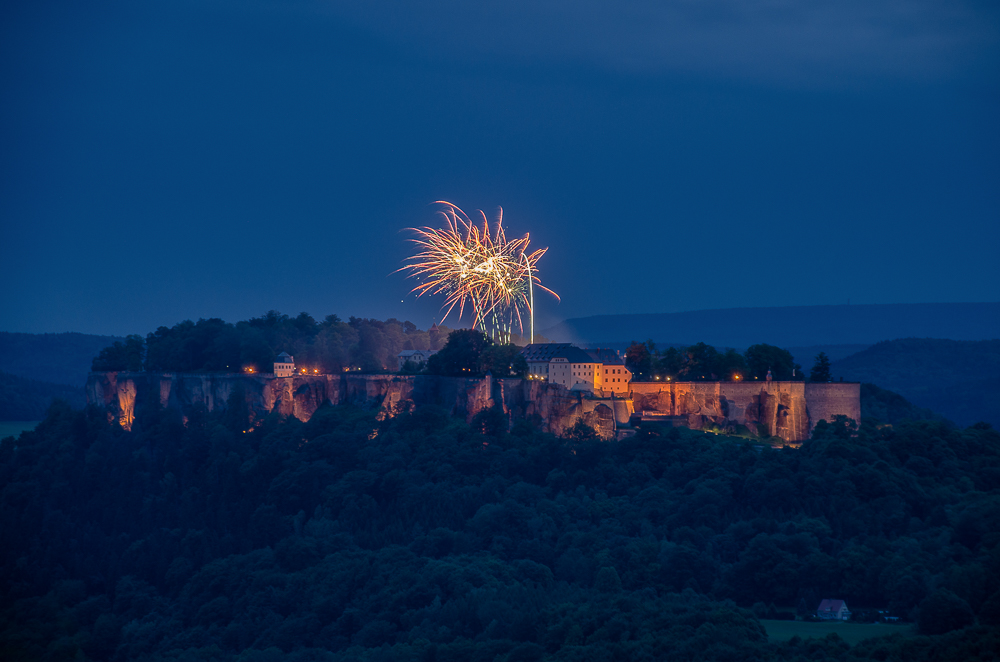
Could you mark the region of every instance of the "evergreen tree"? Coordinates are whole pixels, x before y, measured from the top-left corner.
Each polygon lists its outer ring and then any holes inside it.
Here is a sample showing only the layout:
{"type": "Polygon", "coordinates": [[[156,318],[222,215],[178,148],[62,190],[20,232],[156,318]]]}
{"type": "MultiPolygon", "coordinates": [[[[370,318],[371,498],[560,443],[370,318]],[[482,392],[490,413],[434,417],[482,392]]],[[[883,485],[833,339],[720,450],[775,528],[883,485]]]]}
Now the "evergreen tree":
{"type": "Polygon", "coordinates": [[[819,383],[825,383],[832,380],[830,369],[830,361],[827,355],[821,351],[815,358],[815,364],[812,368],[810,374],[810,382],[819,383]]]}

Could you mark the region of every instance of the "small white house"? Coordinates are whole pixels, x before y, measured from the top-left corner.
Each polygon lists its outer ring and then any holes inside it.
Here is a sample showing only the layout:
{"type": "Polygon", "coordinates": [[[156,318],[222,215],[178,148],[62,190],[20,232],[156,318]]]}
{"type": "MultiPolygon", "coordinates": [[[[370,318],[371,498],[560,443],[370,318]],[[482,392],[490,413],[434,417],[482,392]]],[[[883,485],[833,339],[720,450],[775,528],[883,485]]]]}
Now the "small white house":
{"type": "Polygon", "coordinates": [[[820,604],[817,610],[817,616],[823,620],[849,620],[851,613],[848,609],[845,601],[832,599],[823,599],[820,604]]]}
{"type": "Polygon", "coordinates": [[[397,355],[398,363],[398,369],[401,371],[408,360],[417,366],[422,368],[426,363],[430,356],[436,354],[436,350],[403,350],[397,355]]]}
{"type": "Polygon", "coordinates": [[[283,351],[277,358],[274,364],[274,373],[276,377],[292,377],[295,373],[294,358],[283,351]]]}

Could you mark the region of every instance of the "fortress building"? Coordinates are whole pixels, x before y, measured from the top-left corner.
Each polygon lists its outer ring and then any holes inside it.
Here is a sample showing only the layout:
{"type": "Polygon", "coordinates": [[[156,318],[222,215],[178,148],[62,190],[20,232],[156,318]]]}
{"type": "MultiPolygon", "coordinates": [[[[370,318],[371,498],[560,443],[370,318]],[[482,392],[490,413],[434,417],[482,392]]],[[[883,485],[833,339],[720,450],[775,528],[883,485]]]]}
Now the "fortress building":
{"type": "Polygon", "coordinates": [[[599,396],[628,394],[632,375],[617,352],[610,349],[582,349],[567,343],[536,343],[525,347],[521,352],[528,365],[529,379],[535,379],[561,385],[570,390],[587,391],[599,396]]]}

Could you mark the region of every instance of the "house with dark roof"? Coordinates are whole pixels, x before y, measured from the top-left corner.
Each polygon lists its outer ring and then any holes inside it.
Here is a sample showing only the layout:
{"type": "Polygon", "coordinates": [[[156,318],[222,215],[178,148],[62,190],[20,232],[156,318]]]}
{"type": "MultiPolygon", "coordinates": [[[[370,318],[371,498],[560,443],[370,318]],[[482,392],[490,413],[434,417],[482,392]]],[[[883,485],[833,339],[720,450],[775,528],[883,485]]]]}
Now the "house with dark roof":
{"type": "Polygon", "coordinates": [[[845,600],[827,599],[823,599],[819,605],[817,612],[817,616],[823,620],[849,620],[851,613],[848,609],[845,600]]]}
{"type": "Polygon", "coordinates": [[[276,377],[290,377],[294,375],[295,371],[294,358],[285,352],[281,352],[274,363],[274,373],[276,377]]]}
{"type": "Polygon", "coordinates": [[[430,357],[438,352],[436,350],[402,350],[397,356],[399,370],[403,370],[406,363],[409,362],[419,368],[423,368],[430,357]]]}
{"type": "Polygon", "coordinates": [[[582,349],[568,343],[535,343],[527,346],[521,351],[529,367],[529,379],[538,379],[562,385],[571,390],[586,390],[604,395],[617,394],[624,394],[628,392],[631,375],[617,351],[609,349],[582,349]]]}

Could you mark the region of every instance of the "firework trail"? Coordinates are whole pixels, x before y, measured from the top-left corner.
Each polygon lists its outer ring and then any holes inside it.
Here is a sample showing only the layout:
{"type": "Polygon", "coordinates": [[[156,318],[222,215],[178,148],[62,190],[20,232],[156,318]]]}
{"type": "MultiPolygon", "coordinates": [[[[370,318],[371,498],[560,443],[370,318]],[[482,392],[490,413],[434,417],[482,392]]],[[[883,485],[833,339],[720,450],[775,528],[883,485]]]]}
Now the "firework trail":
{"type": "Polygon", "coordinates": [[[443,322],[457,305],[460,319],[468,306],[472,310],[473,326],[499,340],[509,342],[511,331],[516,327],[523,336],[525,314],[529,317],[533,337],[533,288],[539,288],[559,298],[554,292],[542,286],[537,274],[537,262],[548,248],[528,252],[529,235],[513,240],[507,240],[502,224],[502,208],[492,230],[486,215],[480,210],[482,225],[475,223],[457,205],[444,201],[436,201],[447,208],[439,212],[446,220],[443,228],[409,228],[416,236],[412,240],[419,249],[402,269],[420,282],[412,291],[418,295],[445,295],[443,322]]]}

